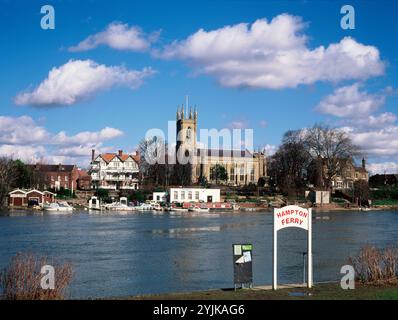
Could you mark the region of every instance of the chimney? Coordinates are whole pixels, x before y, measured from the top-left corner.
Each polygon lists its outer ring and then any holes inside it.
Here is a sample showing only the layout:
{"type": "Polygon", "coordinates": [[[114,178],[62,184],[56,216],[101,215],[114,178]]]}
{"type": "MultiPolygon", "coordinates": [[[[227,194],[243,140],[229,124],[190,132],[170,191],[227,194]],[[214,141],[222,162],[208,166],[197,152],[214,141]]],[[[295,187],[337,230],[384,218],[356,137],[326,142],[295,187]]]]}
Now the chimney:
{"type": "Polygon", "coordinates": [[[120,158],[121,157],[123,153],[123,150],[118,150],[118,154],[120,158]]]}
{"type": "Polygon", "coordinates": [[[95,149],[92,149],[92,153],[91,157],[92,159],[91,158],[92,162],[93,162],[95,158],[95,149]]]}
{"type": "Polygon", "coordinates": [[[366,165],[366,161],[364,157],[362,160],[362,168],[365,169],[366,165]]]}

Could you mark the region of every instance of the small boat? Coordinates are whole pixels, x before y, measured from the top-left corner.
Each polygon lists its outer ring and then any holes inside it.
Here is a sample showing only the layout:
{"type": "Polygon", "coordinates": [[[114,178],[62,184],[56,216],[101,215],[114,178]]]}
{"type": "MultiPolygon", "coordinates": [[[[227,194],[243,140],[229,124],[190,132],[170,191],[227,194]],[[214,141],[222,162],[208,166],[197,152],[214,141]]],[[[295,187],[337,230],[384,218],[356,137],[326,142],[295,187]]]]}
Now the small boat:
{"type": "Polygon", "coordinates": [[[198,207],[192,207],[188,209],[191,212],[204,212],[208,213],[210,210],[211,209],[207,208],[202,207],[204,208],[198,207]]]}
{"type": "Polygon", "coordinates": [[[151,210],[153,209],[151,204],[143,203],[141,205],[134,207],[136,211],[137,210],[151,210]]]}
{"type": "Polygon", "coordinates": [[[106,204],[101,207],[106,210],[117,211],[132,211],[136,209],[136,207],[130,206],[126,205],[128,204],[118,202],[114,202],[110,204],[106,204]]]}
{"type": "Polygon", "coordinates": [[[68,203],[64,201],[62,202],[46,204],[43,207],[44,211],[49,212],[69,212],[69,213],[73,211],[73,207],[68,204],[68,203]]]}
{"type": "Polygon", "coordinates": [[[170,211],[175,212],[188,212],[188,208],[176,207],[172,207],[170,210],[170,211]]]}

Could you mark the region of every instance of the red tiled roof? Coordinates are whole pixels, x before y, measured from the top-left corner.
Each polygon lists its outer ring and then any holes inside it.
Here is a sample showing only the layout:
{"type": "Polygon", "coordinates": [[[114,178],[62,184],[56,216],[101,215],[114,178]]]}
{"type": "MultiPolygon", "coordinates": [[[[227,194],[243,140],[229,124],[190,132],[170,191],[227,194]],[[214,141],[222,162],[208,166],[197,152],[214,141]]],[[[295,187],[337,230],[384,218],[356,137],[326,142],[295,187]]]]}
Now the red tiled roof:
{"type": "Polygon", "coordinates": [[[139,155],[138,158],[138,162],[136,156],[137,155],[131,155],[123,153],[120,157],[119,154],[115,153],[103,153],[105,154],[100,154],[100,158],[101,156],[103,160],[108,163],[114,159],[116,157],[117,157],[123,162],[127,160],[130,156],[138,163],[139,161],[139,155]]]}

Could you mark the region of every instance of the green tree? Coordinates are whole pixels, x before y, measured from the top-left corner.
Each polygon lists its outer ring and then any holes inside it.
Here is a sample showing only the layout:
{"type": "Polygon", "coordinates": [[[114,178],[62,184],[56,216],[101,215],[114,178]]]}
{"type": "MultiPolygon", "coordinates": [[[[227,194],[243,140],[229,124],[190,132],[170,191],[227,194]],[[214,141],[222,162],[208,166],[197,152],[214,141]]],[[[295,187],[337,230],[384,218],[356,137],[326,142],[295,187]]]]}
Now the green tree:
{"type": "Polygon", "coordinates": [[[211,168],[211,174],[210,172],[211,180],[216,181],[216,184],[219,184],[219,181],[226,181],[228,178],[227,170],[226,169],[223,165],[218,164],[211,168]]]}

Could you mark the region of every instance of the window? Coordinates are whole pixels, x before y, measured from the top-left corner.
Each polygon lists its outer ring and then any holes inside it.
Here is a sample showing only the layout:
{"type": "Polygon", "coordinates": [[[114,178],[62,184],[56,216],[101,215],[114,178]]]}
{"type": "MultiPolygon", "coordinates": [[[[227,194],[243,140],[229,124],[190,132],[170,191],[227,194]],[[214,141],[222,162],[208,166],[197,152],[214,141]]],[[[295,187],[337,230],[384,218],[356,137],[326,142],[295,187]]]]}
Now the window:
{"type": "Polygon", "coordinates": [[[234,168],[230,168],[230,173],[229,180],[234,180],[235,178],[235,169],[234,168]]]}
{"type": "Polygon", "coordinates": [[[174,199],[177,200],[178,200],[178,191],[174,191],[174,199]]]}
{"type": "Polygon", "coordinates": [[[68,180],[68,176],[65,176],[65,182],[69,181],[68,180]]]}
{"type": "Polygon", "coordinates": [[[192,200],[192,191],[189,191],[188,194],[188,200],[192,200]]]}
{"type": "Polygon", "coordinates": [[[196,191],[195,194],[195,199],[198,200],[199,200],[199,191],[196,191]]]}
{"type": "Polygon", "coordinates": [[[240,181],[244,181],[244,173],[245,169],[244,171],[244,165],[241,165],[240,168],[240,181]]]}
{"type": "Polygon", "coordinates": [[[254,169],[251,169],[250,175],[250,179],[253,183],[255,179],[255,174],[254,169]]]}
{"type": "Polygon", "coordinates": [[[185,200],[185,191],[181,191],[181,200],[185,200]]]}
{"type": "Polygon", "coordinates": [[[57,178],[58,181],[61,181],[61,177],[59,175],[57,178]]]}
{"type": "Polygon", "coordinates": [[[54,179],[54,176],[51,176],[51,180],[53,183],[54,179]]]}

